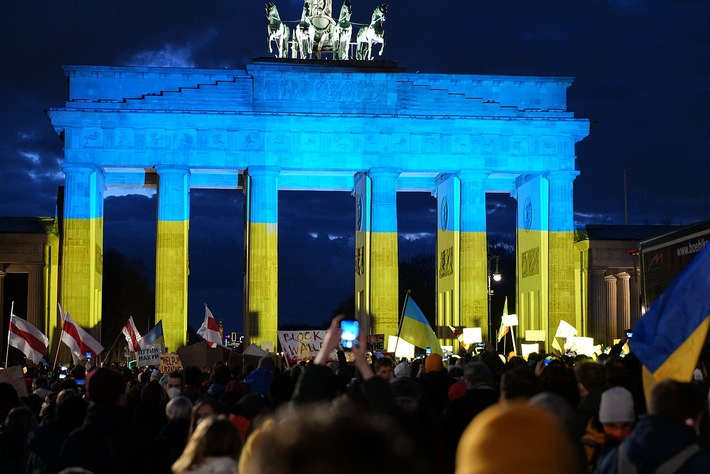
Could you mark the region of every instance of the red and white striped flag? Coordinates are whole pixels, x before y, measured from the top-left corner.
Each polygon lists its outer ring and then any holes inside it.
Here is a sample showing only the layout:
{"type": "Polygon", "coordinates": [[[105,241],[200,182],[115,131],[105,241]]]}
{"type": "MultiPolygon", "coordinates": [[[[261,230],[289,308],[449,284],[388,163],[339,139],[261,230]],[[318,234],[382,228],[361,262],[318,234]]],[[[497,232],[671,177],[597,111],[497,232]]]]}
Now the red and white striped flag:
{"type": "Polygon", "coordinates": [[[141,344],[142,338],[136,327],[131,315],[122,328],[122,332],[125,337],[127,342],[132,351],[137,351],[141,350],[141,344]]]}
{"type": "Polygon", "coordinates": [[[97,341],[86,331],[73,321],[69,313],[64,313],[59,306],[63,321],[63,329],[61,339],[71,350],[74,358],[79,359],[85,357],[89,353],[95,356],[103,351],[104,347],[97,341]]]}
{"type": "Polygon", "coordinates": [[[199,335],[208,343],[209,347],[214,348],[221,344],[221,338],[216,320],[205,303],[205,318],[197,333],[199,335]]]}
{"type": "Polygon", "coordinates": [[[35,364],[39,363],[46,352],[49,342],[48,338],[38,329],[25,320],[14,315],[11,310],[8,341],[10,345],[22,351],[28,359],[32,360],[35,364]]]}

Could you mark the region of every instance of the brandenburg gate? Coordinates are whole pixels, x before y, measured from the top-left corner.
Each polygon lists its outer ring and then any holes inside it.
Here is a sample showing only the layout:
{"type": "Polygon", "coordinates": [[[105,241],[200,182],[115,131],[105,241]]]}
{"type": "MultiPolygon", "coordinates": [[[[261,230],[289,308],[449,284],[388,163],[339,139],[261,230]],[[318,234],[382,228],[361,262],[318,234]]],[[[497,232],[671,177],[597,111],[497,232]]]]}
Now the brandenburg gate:
{"type": "Polygon", "coordinates": [[[354,259],[356,311],[368,332],[396,335],[399,320],[397,215],[396,192],[430,192],[437,200],[437,324],[487,328],[486,193],[508,193],[517,200],[517,312],[521,331],[535,328],[554,332],[559,321],[575,316],[575,253],[573,247],[573,182],[578,173],[575,167],[575,144],[589,133],[589,120],[577,118],[566,108],[566,91],[573,79],[562,77],[522,77],[408,73],[389,61],[255,59],[242,70],[85,66],[65,66],[64,72],[69,82],[69,97],[64,107],[49,111],[50,120],[66,146],[61,170],[66,174],[61,303],[83,327],[95,328],[101,321],[104,192],[110,187],[157,187],[156,322],[162,319],[169,351],[186,344],[190,189],[241,189],[245,194],[245,279],[244,330],[250,342],[277,341],[278,309],[278,190],[349,191],[353,194],[355,247],[354,259]]]}

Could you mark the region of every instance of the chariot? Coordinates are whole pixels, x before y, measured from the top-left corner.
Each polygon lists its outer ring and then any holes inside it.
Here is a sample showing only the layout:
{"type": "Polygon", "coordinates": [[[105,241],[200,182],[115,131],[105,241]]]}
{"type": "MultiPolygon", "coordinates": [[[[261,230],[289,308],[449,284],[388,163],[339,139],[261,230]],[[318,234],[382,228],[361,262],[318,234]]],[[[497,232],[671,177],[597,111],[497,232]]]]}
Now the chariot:
{"type": "Polygon", "coordinates": [[[266,3],[267,18],[269,22],[267,31],[268,35],[269,53],[273,52],[271,44],[273,40],[277,45],[276,56],[282,58],[288,57],[288,49],[290,45],[292,58],[310,59],[314,57],[320,60],[323,53],[330,53],[334,59],[346,60],[355,57],[359,60],[372,60],[372,45],[381,44],[379,55],[384,51],[384,29],[382,25],[387,14],[387,5],[383,4],[375,8],[370,24],[363,24],[356,36],[357,42],[352,42],[353,23],[350,22],[352,8],[350,0],[345,0],[341,8],[338,20],[332,18],[332,0],[306,0],[303,6],[301,18],[293,28],[293,33],[290,38],[290,28],[280,18],[275,5],[271,2],[266,3]]]}

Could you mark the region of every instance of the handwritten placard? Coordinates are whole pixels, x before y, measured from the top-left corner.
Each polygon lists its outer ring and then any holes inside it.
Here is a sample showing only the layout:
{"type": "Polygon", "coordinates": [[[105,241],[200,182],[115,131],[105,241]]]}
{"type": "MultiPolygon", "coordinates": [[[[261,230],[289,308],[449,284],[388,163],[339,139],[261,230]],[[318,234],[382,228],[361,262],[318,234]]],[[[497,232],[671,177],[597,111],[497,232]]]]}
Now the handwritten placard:
{"type": "Polygon", "coordinates": [[[163,354],[160,356],[161,360],[160,362],[159,371],[164,374],[169,374],[173,372],[183,370],[183,366],[180,358],[177,354],[173,353],[169,353],[167,354],[163,354]]]}
{"type": "MultiPolygon", "coordinates": [[[[295,331],[279,331],[278,336],[283,352],[289,363],[304,360],[312,360],[318,353],[322,347],[326,333],[324,330],[297,330],[295,331]]],[[[329,356],[329,360],[337,361],[337,355],[334,350],[329,356]]]]}

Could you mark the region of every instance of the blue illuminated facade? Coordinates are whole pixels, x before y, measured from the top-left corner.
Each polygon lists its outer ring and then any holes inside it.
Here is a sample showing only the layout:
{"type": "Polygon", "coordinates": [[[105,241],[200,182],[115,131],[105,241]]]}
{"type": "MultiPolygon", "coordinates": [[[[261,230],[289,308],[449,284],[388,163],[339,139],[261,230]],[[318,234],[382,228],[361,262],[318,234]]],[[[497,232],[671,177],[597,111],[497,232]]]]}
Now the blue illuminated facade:
{"type": "Polygon", "coordinates": [[[69,99],[63,108],[50,110],[51,122],[64,139],[67,206],[65,219],[72,223],[64,240],[90,242],[90,249],[65,244],[65,255],[77,255],[73,262],[64,258],[62,296],[75,320],[92,328],[100,319],[101,277],[103,194],[108,186],[157,186],[159,202],[156,259],[156,320],[163,320],[169,350],[184,345],[187,326],[187,246],[190,188],[243,188],[247,198],[244,328],[251,342],[275,342],[278,320],[278,190],[350,191],[354,196],[356,248],[354,263],[357,309],[366,331],[395,335],[398,321],[396,192],[425,191],[434,194],[439,208],[437,324],[485,328],[487,315],[485,193],[508,193],[519,199],[518,260],[539,259],[530,268],[554,268],[518,278],[520,329],[554,329],[559,321],[575,314],[572,184],[576,176],[574,145],[589,133],[589,120],[576,118],[566,107],[566,92],[573,80],[565,77],[522,77],[407,73],[392,62],[307,61],[259,58],[241,70],[84,66],[65,66],[64,71],[69,80],[69,99]],[[367,314],[375,316],[372,329],[367,314]]]}

